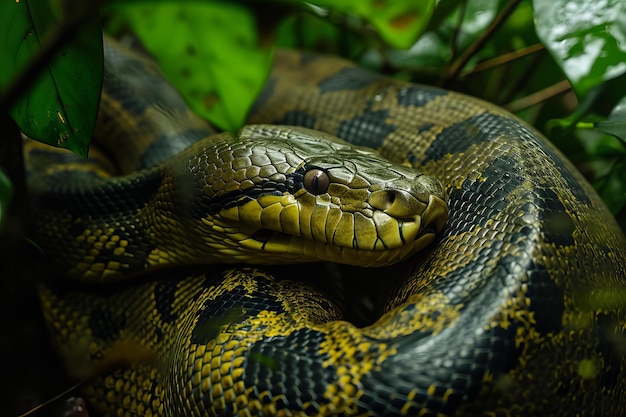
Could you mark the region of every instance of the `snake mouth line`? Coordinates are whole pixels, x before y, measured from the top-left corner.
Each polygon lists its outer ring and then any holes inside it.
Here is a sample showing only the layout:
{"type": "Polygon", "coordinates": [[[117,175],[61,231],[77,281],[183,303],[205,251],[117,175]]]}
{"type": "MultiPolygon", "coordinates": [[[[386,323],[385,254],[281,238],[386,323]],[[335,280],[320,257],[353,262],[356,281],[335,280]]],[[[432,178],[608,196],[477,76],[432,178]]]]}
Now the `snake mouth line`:
{"type": "MultiPolygon", "coordinates": [[[[295,239],[304,239],[304,238],[283,232],[262,228],[260,228],[252,233],[249,238],[263,244],[262,248],[264,249],[264,245],[269,242],[284,241],[282,242],[295,239]]],[[[417,234],[417,235],[408,240],[407,240],[400,231],[400,237],[403,245],[407,245],[427,235],[436,235],[438,232],[438,228],[436,224],[431,223],[424,226],[417,234]]],[[[354,246],[346,248],[362,251],[370,251],[374,252],[387,250],[391,249],[383,242],[382,248],[373,247],[369,248],[354,246]]],[[[406,219],[400,220],[400,224],[404,223],[415,222],[415,219],[406,219]]],[[[318,242],[319,244],[326,245],[332,245],[332,242],[318,242]]]]}
{"type": "MultiPolygon", "coordinates": [[[[294,238],[301,239],[301,237],[295,236],[282,232],[261,228],[252,234],[249,238],[262,243],[266,243],[273,240],[294,238]]],[[[413,240],[406,241],[402,235],[400,237],[405,245],[426,235],[435,235],[437,231],[436,225],[430,224],[424,227],[413,240]]],[[[382,249],[371,248],[351,247],[349,248],[353,249],[367,251],[380,251],[389,249],[384,243],[382,249]]],[[[331,244],[328,242],[319,242],[323,244],[331,244]]],[[[406,221],[415,221],[407,219],[406,221]]]]}
{"type": "MultiPolygon", "coordinates": [[[[231,262],[237,258],[247,263],[280,264],[323,261],[362,266],[380,266],[392,264],[422,250],[431,243],[444,227],[447,217],[447,206],[444,200],[431,195],[422,212],[413,216],[393,217],[381,210],[375,212],[368,220],[364,220],[362,215],[341,225],[330,216],[330,223],[324,227],[314,230],[304,229],[304,233],[298,233],[298,227],[287,223],[286,230],[277,230],[273,227],[264,227],[258,224],[244,227],[220,227],[235,238],[226,240],[237,244],[222,250],[222,242],[212,243],[222,255],[231,262]]],[[[280,221],[269,221],[269,225],[280,224],[280,221]]]]}
{"type": "Polygon", "coordinates": [[[281,232],[263,228],[260,228],[250,236],[250,238],[262,243],[265,243],[269,241],[278,236],[285,237],[290,236],[286,233],[281,232]]]}
{"type": "MultiPolygon", "coordinates": [[[[341,248],[355,250],[362,252],[378,252],[393,249],[398,249],[403,246],[411,245],[429,235],[434,236],[441,232],[445,225],[447,218],[447,204],[441,199],[431,195],[421,215],[410,216],[395,219],[398,225],[397,236],[390,241],[397,240],[401,241],[390,244],[384,236],[380,236],[372,246],[357,244],[359,229],[355,228],[352,241],[353,245],[338,244],[332,241],[327,241],[308,238],[302,236],[273,229],[261,227],[249,233],[248,238],[262,244],[261,249],[265,250],[268,243],[279,243],[279,245],[289,245],[299,241],[311,241],[308,243],[325,246],[335,246],[341,250],[341,248]]],[[[377,233],[381,233],[383,229],[376,226],[377,233]]]]}

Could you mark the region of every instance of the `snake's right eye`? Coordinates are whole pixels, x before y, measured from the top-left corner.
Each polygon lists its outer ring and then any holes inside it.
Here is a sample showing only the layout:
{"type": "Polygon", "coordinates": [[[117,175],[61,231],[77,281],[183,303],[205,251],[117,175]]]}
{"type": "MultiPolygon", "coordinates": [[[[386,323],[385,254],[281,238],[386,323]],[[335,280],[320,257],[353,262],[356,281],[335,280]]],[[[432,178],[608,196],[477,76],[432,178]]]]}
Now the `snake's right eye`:
{"type": "Polygon", "coordinates": [[[322,170],[317,168],[313,168],[306,172],[304,176],[304,186],[308,192],[314,195],[318,195],[326,193],[328,189],[330,183],[330,179],[327,173],[322,170]]]}

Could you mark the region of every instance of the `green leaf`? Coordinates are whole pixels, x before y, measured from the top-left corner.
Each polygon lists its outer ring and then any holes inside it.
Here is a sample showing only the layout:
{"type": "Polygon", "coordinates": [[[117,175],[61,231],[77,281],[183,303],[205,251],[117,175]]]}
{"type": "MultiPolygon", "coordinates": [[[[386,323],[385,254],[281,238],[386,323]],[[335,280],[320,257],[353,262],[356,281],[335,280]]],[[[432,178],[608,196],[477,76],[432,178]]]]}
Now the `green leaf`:
{"type": "Polygon", "coordinates": [[[626,72],[626,3],[622,0],[533,0],[536,29],[539,37],[562,68],[580,99],[603,81],[614,78],[626,72]]]}
{"type": "Polygon", "coordinates": [[[12,197],[13,193],[13,189],[12,184],[10,180],[3,169],[0,167],[0,230],[7,217],[8,210],[12,197]]]}
{"type": "Polygon", "coordinates": [[[421,0],[417,1],[397,0],[317,0],[312,2],[319,6],[341,12],[353,14],[369,21],[375,28],[383,40],[393,47],[398,48],[409,48],[425,30],[429,22],[437,0],[421,0]]]}
{"type": "Polygon", "coordinates": [[[156,58],[167,78],[176,86],[195,112],[225,130],[235,130],[243,125],[247,112],[263,86],[270,69],[272,50],[259,48],[254,17],[248,9],[238,4],[222,2],[190,2],[126,3],[118,2],[116,11],[124,17],[133,30],[141,39],[144,45],[156,58]]]}
{"type": "MultiPolygon", "coordinates": [[[[95,126],[102,79],[102,43],[99,22],[97,16],[85,23],[83,29],[76,34],[72,40],[62,47],[56,57],[43,68],[41,74],[10,109],[10,114],[24,133],[33,138],[51,144],[65,147],[83,156],[87,154],[88,146],[95,126]]],[[[56,27],[60,11],[52,6],[53,2],[38,0],[20,0],[0,3],[0,28],[5,28],[0,34],[0,88],[5,89],[25,66],[39,51],[46,38],[56,27]]]]}
{"type": "Polygon", "coordinates": [[[607,120],[595,123],[595,127],[601,131],[619,138],[626,145],[626,97],[623,97],[612,110],[607,120]]]}

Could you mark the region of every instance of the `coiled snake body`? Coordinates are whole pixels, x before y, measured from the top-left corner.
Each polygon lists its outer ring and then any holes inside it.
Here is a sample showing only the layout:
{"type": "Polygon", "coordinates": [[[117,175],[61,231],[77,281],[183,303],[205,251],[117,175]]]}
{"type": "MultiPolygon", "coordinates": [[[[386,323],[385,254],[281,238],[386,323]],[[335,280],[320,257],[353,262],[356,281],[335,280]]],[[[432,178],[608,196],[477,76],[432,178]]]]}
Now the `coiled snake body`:
{"type": "MultiPolygon", "coordinates": [[[[379,77],[338,58],[279,52],[273,73],[248,122],[301,126],[333,134],[360,146],[373,147],[392,162],[409,163],[442,182],[445,193],[430,178],[403,167],[383,166],[392,176],[379,188],[359,173],[368,163],[387,164],[365,150],[358,150],[368,162],[342,165],[343,144],[330,142],[331,151],[310,164],[265,158],[273,166],[291,166],[290,176],[274,169],[270,197],[259,191],[243,196],[227,188],[237,174],[222,174],[219,199],[193,197],[208,186],[194,167],[203,167],[194,144],[210,130],[187,109],[150,63],[109,44],[99,130],[114,141],[101,154],[112,154],[123,179],[110,180],[102,177],[108,162],[95,151],[88,163],[26,143],[31,185],[39,213],[42,246],[65,266],[67,274],[103,283],[45,282],[40,286],[43,309],[57,348],[71,370],[106,363],[84,390],[94,407],[114,415],[245,415],[594,416],[626,416],[626,292],[626,242],[615,221],[589,185],[563,157],[535,131],[501,109],[464,95],[379,77]],[[446,193],[450,218],[442,234],[424,251],[392,266],[368,272],[388,294],[384,310],[374,323],[360,328],[342,319],[341,300],[330,290],[318,287],[324,274],[307,264],[281,267],[213,266],[165,269],[126,280],[115,279],[148,267],[202,262],[201,241],[193,236],[205,228],[227,231],[223,243],[246,234],[270,253],[276,238],[278,251],[287,240],[281,228],[297,229],[302,235],[331,235],[328,246],[346,244],[343,255],[298,242],[295,260],[359,258],[367,264],[383,264],[406,257],[407,251],[386,259],[348,250],[361,244],[372,249],[425,245],[442,226],[446,193]],[[291,215],[268,217],[261,231],[251,226],[232,231],[233,223],[209,221],[204,217],[228,206],[230,215],[243,220],[242,199],[258,207],[250,217],[258,217],[278,200],[282,208],[291,207],[285,196],[298,192],[327,202],[323,218],[333,222],[332,203],[344,209],[362,197],[330,198],[326,174],[343,183],[339,196],[366,189],[370,205],[359,209],[361,225],[312,227],[317,214],[307,214],[308,227],[294,225],[291,215]],[[351,231],[370,226],[375,212],[389,214],[389,237],[357,237],[351,231]],[[166,153],[185,152],[189,163],[177,173],[155,169],[166,153]],[[332,174],[334,168],[351,165],[354,170],[332,174]],[[66,243],[56,244],[52,237],[70,235],[66,243]],[[83,205],[98,198],[100,207],[87,209],[83,205]],[[176,179],[193,174],[193,181],[184,185],[176,179]],[[68,182],[74,170],[82,173],[75,182],[68,182]],[[146,201],[159,201],[148,210],[146,201]],[[289,179],[291,188],[279,188],[289,179]],[[119,360],[128,366],[111,366],[119,360]]],[[[246,131],[289,138],[299,129],[262,127],[246,131]]],[[[217,259],[253,262],[228,248],[217,259]]],[[[348,281],[358,284],[367,271],[353,267],[348,281]]],[[[230,149],[215,160],[225,160],[236,151],[230,149]]]]}

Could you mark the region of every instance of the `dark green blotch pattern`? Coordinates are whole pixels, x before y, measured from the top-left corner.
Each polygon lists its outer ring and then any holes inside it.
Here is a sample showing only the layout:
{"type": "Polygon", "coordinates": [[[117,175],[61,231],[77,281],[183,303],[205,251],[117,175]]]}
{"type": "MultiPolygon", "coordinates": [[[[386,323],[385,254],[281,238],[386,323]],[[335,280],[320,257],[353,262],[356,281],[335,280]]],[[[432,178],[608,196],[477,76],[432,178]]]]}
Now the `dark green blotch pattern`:
{"type": "Polygon", "coordinates": [[[300,54],[300,65],[304,67],[313,62],[317,60],[323,60],[327,58],[323,55],[304,52],[300,54]]]}
{"type": "Polygon", "coordinates": [[[573,235],[575,228],[575,224],[556,194],[551,189],[539,188],[535,190],[538,199],[541,203],[541,218],[544,229],[544,234],[546,242],[555,244],[559,246],[570,246],[575,243],[573,235]]]}
{"type": "Polygon", "coordinates": [[[545,146],[541,148],[549,155],[550,159],[556,166],[567,185],[567,189],[572,193],[574,198],[580,203],[589,206],[591,205],[591,200],[589,196],[581,186],[579,180],[572,175],[572,172],[575,172],[575,168],[567,166],[566,159],[563,155],[557,155],[556,151],[551,146],[545,146]]]}
{"type": "Polygon", "coordinates": [[[369,100],[366,108],[362,114],[342,122],[339,126],[336,133],[339,137],[354,145],[371,147],[375,149],[380,147],[383,143],[388,135],[396,130],[396,127],[388,124],[389,114],[389,110],[372,110],[372,100],[369,100]]]}
{"type": "Polygon", "coordinates": [[[490,141],[506,132],[517,135],[518,123],[511,124],[510,120],[498,117],[488,113],[483,113],[467,118],[466,120],[458,122],[444,129],[437,136],[425,153],[425,157],[422,163],[433,160],[437,161],[450,152],[455,152],[459,153],[464,151],[473,144],[490,141]],[[507,124],[512,125],[507,127],[507,124]]]}
{"type": "MultiPolygon", "coordinates": [[[[526,296],[532,301],[528,310],[534,314],[535,322],[535,330],[543,336],[547,336],[552,333],[556,333],[562,331],[562,317],[565,310],[563,289],[558,286],[551,278],[545,266],[530,261],[527,266],[527,270],[528,282],[526,296]]],[[[503,262],[507,262],[508,257],[514,258],[512,255],[507,255],[503,258],[503,262]]]]}
{"type": "MultiPolygon", "coordinates": [[[[550,278],[545,266],[538,265],[523,255],[532,251],[537,239],[541,237],[562,244],[572,244],[573,224],[555,194],[549,189],[537,188],[521,196],[527,201],[515,208],[517,216],[536,217],[536,222],[521,227],[506,236],[509,244],[519,248],[518,252],[510,250],[509,254],[502,256],[500,253],[503,242],[496,241],[476,254],[476,261],[454,272],[444,280],[443,293],[453,290],[445,287],[445,282],[462,282],[461,278],[453,278],[457,274],[471,276],[481,274],[480,268],[490,259],[498,259],[498,265],[494,272],[503,280],[507,281],[518,275],[520,271],[526,271],[529,277],[529,297],[534,301],[529,310],[534,311],[537,322],[537,330],[543,334],[561,330],[561,317],[564,309],[562,289],[556,286],[550,278]],[[554,218],[554,213],[564,213],[564,226],[556,226],[547,220],[554,218]],[[521,253],[518,258],[511,253],[521,253]]],[[[487,228],[487,221],[503,210],[507,210],[509,203],[508,196],[522,184],[524,177],[515,174],[518,157],[512,156],[508,158],[496,158],[483,172],[484,181],[464,180],[461,189],[452,189],[450,196],[450,214],[448,234],[455,235],[471,231],[478,227],[487,228]]]]}
{"type": "Polygon", "coordinates": [[[275,124],[299,126],[309,128],[314,128],[317,120],[316,116],[311,115],[305,112],[297,110],[287,112],[283,118],[274,122],[275,124]]]}
{"type": "Polygon", "coordinates": [[[234,325],[242,322],[247,318],[256,316],[262,311],[271,311],[278,312],[282,311],[282,304],[271,293],[271,285],[272,281],[263,276],[257,276],[253,278],[257,283],[258,291],[254,297],[250,297],[248,291],[243,286],[235,288],[230,291],[219,296],[213,300],[207,300],[204,304],[199,313],[198,323],[192,332],[191,342],[199,345],[206,344],[218,336],[223,326],[234,325]]]}
{"type": "Polygon", "coordinates": [[[116,310],[105,305],[99,305],[89,310],[89,315],[88,326],[91,330],[94,338],[99,339],[107,343],[114,342],[119,336],[122,330],[125,329],[127,321],[124,311],[116,310]]]}
{"type": "Polygon", "coordinates": [[[511,192],[519,187],[522,183],[524,178],[516,174],[518,160],[516,156],[506,158],[496,158],[483,172],[484,181],[464,179],[460,189],[454,188],[448,190],[450,194],[449,205],[449,216],[447,232],[455,235],[470,231],[477,227],[486,227],[487,221],[493,217],[496,213],[504,210],[509,203],[507,199],[511,192]]]}
{"type": "Polygon", "coordinates": [[[50,175],[42,176],[41,181],[48,181],[49,185],[41,188],[49,190],[39,196],[38,205],[46,208],[47,211],[63,211],[75,218],[102,217],[102,218],[114,216],[118,213],[133,213],[144,206],[153,198],[162,182],[162,175],[157,171],[146,171],[139,175],[134,175],[113,180],[100,178],[91,172],[73,171],[58,171],[50,175]]]}
{"type": "Polygon", "coordinates": [[[174,134],[163,134],[150,143],[150,144],[141,156],[137,170],[152,167],[178,153],[195,143],[211,135],[211,131],[203,129],[190,129],[174,134]]]}
{"type": "MultiPolygon", "coordinates": [[[[122,254],[115,254],[114,252],[117,245],[109,249],[104,245],[95,256],[93,263],[98,263],[119,262],[122,266],[122,272],[126,274],[136,272],[144,271],[146,266],[146,255],[156,247],[146,239],[139,224],[134,224],[135,227],[131,227],[134,221],[111,217],[105,219],[98,219],[102,227],[110,227],[115,230],[109,237],[113,235],[119,236],[120,240],[128,242],[128,245],[122,254]],[[121,220],[123,224],[117,225],[115,223],[121,220]]],[[[82,221],[77,221],[72,226],[69,231],[70,236],[81,236],[86,226],[82,221]]]]}
{"type": "Polygon", "coordinates": [[[113,46],[105,43],[104,54],[104,61],[103,88],[112,98],[121,102],[125,110],[135,115],[142,115],[148,108],[156,106],[181,111],[187,111],[188,107],[180,95],[170,84],[166,82],[155,64],[149,63],[121,53],[113,46]]]}
{"type": "Polygon", "coordinates": [[[341,69],[341,70],[319,83],[318,88],[320,93],[337,92],[348,90],[357,90],[380,81],[382,77],[358,67],[349,67],[341,69]]]}
{"type": "Polygon", "coordinates": [[[495,277],[483,286],[475,299],[468,303],[463,314],[454,326],[429,338],[428,346],[441,346],[442,350],[435,353],[422,347],[421,339],[423,335],[417,332],[392,342],[396,345],[398,353],[387,358],[381,365],[380,369],[375,369],[363,377],[362,382],[363,395],[360,400],[365,409],[374,411],[375,415],[404,415],[403,408],[409,400],[410,391],[418,390],[413,399],[415,405],[407,411],[406,415],[425,415],[434,417],[440,415],[453,415],[462,404],[476,398],[479,393],[484,374],[488,371],[497,377],[504,374],[514,367],[520,352],[514,344],[517,326],[514,322],[508,329],[494,328],[487,331],[477,331],[480,323],[485,323],[487,313],[485,306],[491,296],[500,290],[502,283],[495,277]],[[432,385],[436,386],[434,392],[428,393],[432,385]],[[448,391],[451,387],[454,391],[451,395],[448,391]],[[412,381],[409,385],[401,381],[412,381]]]}
{"type": "Polygon", "coordinates": [[[420,85],[414,85],[399,90],[397,96],[397,102],[400,106],[407,107],[411,106],[414,107],[421,107],[438,97],[448,95],[447,91],[432,87],[420,85]]]}
{"type": "Polygon", "coordinates": [[[245,366],[244,382],[246,386],[255,388],[248,398],[253,399],[259,399],[261,393],[270,393],[261,400],[264,405],[274,401],[278,410],[283,408],[295,411],[302,411],[309,415],[316,415],[319,411],[319,406],[329,402],[324,397],[329,382],[335,380],[337,370],[334,365],[322,366],[323,361],[327,359],[327,355],[314,354],[320,350],[321,343],[326,335],[310,329],[301,329],[283,337],[274,337],[257,342],[251,347],[245,366]],[[304,408],[303,403],[312,402],[308,408],[304,408]],[[284,399],[278,399],[280,395],[285,395],[284,399]],[[305,356],[302,352],[309,352],[305,356]]]}
{"type": "Polygon", "coordinates": [[[248,113],[248,116],[256,114],[265,106],[267,101],[271,99],[275,92],[274,91],[276,87],[277,81],[274,76],[270,76],[265,84],[265,85],[257,98],[254,102],[248,113]]]}
{"type": "Polygon", "coordinates": [[[173,311],[173,307],[176,300],[176,288],[175,283],[168,281],[157,281],[154,290],[154,296],[157,310],[159,313],[161,320],[166,323],[172,323],[178,318],[178,314],[173,311]]]}
{"type": "MultiPolygon", "coordinates": [[[[413,150],[412,149],[408,149],[407,156],[406,155],[407,160],[411,165],[415,166],[420,160],[413,150]]],[[[420,126],[417,132],[418,137],[421,136],[424,132],[428,132],[429,130],[433,128],[434,124],[430,123],[427,123],[421,126],[420,126]]]]}

